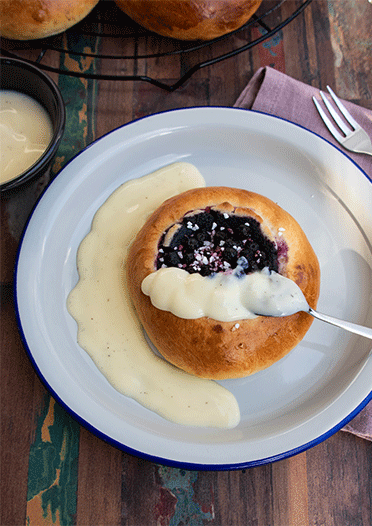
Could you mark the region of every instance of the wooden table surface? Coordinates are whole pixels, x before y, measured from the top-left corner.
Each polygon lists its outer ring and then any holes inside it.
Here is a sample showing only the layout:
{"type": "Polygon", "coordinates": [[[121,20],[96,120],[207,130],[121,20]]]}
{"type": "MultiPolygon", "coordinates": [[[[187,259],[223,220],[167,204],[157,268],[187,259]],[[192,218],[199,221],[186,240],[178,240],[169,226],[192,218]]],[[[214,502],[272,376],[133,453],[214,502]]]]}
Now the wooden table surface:
{"type": "MultiPolygon", "coordinates": [[[[42,187],[30,195],[22,195],[10,203],[2,203],[1,314],[1,526],[77,525],[82,526],[166,526],[170,525],[275,526],[301,525],[372,526],[371,498],[372,468],[371,443],[341,430],[318,445],[293,457],[270,464],[234,471],[191,471],[160,465],[125,453],[106,443],[78,424],[50,395],[37,376],[27,356],[18,332],[13,302],[12,281],[16,247],[26,218],[42,187]]],[[[66,104],[67,122],[65,135],[53,167],[54,175],[73,156],[89,143],[117,127],[134,119],[168,109],[196,106],[231,106],[259,66],[269,65],[297,79],[323,89],[328,83],[342,97],[372,110],[372,32],[372,5],[366,0],[314,0],[299,16],[273,37],[234,57],[197,71],[182,87],[171,93],[145,82],[131,81],[93,80],[50,73],[61,89],[66,104]]],[[[153,75],[172,84],[187,67],[187,60],[175,56],[169,60],[149,59],[139,64],[123,60],[110,67],[117,73],[153,75]]],[[[50,63],[75,72],[94,71],[103,67],[93,58],[77,59],[74,55],[61,52],[57,59],[51,56],[50,63]]],[[[74,44],[85,50],[93,49],[96,44],[92,38],[76,38],[74,44]]],[[[288,0],[275,16],[284,19],[298,1],[288,0]]],[[[21,53],[27,58],[33,56],[33,44],[27,43],[21,53]]],[[[218,53],[229,50],[229,40],[219,43],[218,53]]],[[[198,51],[201,60],[209,59],[209,48],[198,51]]],[[[113,52],[104,38],[99,44],[105,52],[113,52]]],[[[156,49],[156,38],[139,44],[156,49]]]]}

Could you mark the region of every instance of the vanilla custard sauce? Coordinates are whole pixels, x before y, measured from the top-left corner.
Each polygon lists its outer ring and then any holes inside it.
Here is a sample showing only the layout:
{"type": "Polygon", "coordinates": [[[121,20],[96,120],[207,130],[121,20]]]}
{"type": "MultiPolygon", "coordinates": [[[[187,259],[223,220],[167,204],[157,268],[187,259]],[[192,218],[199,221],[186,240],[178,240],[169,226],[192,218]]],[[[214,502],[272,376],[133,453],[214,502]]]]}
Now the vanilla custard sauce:
{"type": "Polygon", "coordinates": [[[302,310],[308,310],[309,306],[301,290],[295,282],[277,273],[266,268],[242,276],[239,270],[229,273],[220,273],[210,276],[203,276],[197,273],[191,274],[179,267],[161,268],[144,279],[141,286],[143,293],[149,296],[153,305],[160,310],[168,311],[179,317],[186,319],[195,319],[206,316],[218,321],[228,322],[258,317],[256,313],[268,316],[287,316],[302,310]]]}
{"type": "Polygon", "coordinates": [[[53,129],[51,120],[47,112],[38,102],[28,95],[12,90],[0,90],[0,183],[4,183],[16,177],[24,172],[34,164],[43,154],[51,141],[53,134],[53,129]]]}
{"type": "Polygon", "coordinates": [[[93,220],[91,230],[79,247],[77,260],[79,281],[68,297],[67,307],[78,324],[78,343],[91,357],[99,369],[115,389],[169,420],[179,424],[196,426],[233,427],[239,423],[240,413],[236,399],[228,390],[211,380],[202,379],[186,373],[170,364],[158,356],[150,349],[125,285],[126,259],[128,250],[137,233],[151,213],[161,205],[166,199],[192,188],[205,186],[204,179],[195,167],[187,163],[176,163],[141,178],[129,181],[117,189],[98,210],[93,220]]]}

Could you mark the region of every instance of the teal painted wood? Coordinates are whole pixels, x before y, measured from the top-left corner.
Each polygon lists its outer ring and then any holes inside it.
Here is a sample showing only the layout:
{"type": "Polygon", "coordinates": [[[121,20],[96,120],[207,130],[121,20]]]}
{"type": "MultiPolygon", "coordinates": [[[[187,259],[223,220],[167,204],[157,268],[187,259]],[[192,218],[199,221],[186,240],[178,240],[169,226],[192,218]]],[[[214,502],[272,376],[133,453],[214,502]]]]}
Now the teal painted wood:
{"type": "Polygon", "coordinates": [[[191,524],[194,526],[203,526],[208,522],[214,519],[213,492],[211,492],[209,503],[203,505],[198,502],[195,494],[194,485],[197,481],[198,477],[198,472],[163,466],[159,466],[158,471],[163,486],[160,495],[160,500],[156,508],[155,513],[157,524],[164,526],[178,526],[181,524],[191,524]]]}
{"type": "MultiPolygon", "coordinates": [[[[35,437],[31,445],[29,455],[27,521],[28,526],[41,526],[40,521],[46,524],[69,526],[75,525],[77,496],[79,443],[80,425],[46,392],[36,425],[35,437]]],[[[66,126],[64,135],[57,153],[52,172],[54,177],[68,161],[95,139],[95,117],[94,112],[96,93],[96,81],[83,79],[66,75],[59,75],[58,84],[66,105],[66,126]]],[[[60,69],[67,70],[95,72],[96,64],[94,59],[84,60],[63,53],[60,59],[60,69]]],[[[94,48],[99,44],[95,39],[90,40],[85,37],[78,41],[74,40],[73,46],[81,51],[94,48]]]]}
{"type": "Polygon", "coordinates": [[[53,525],[57,522],[66,526],[73,525],[76,512],[76,484],[77,478],[79,439],[79,424],[69,416],[59,404],[54,404],[49,394],[45,394],[43,407],[36,426],[35,439],[30,449],[29,458],[28,491],[27,498],[29,502],[39,496],[38,502],[42,509],[36,511],[34,505],[29,508],[33,510],[28,516],[29,524],[38,524],[33,519],[33,513],[46,519],[51,518],[53,525]]]}

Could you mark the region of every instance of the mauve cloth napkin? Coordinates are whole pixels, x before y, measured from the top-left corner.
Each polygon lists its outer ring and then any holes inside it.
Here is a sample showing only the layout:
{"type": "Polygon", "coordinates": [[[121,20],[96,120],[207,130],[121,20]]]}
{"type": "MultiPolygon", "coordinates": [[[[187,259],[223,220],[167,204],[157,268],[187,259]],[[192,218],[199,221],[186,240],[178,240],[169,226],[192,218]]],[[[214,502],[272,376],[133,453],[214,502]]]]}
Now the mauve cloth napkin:
{"type": "MultiPolygon", "coordinates": [[[[252,78],[235,103],[234,107],[247,108],[280,117],[300,125],[316,133],[341,148],[328,131],[320,117],[312,100],[313,95],[318,96],[319,90],[294,79],[272,68],[265,67],[259,69],[252,78]]],[[[350,432],[368,440],[372,440],[372,402],[370,402],[356,417],[343,427],[343,431],[350,432]]],[[[372,112],[347,101],[342,101],[356,120],[372,138],[372,112]]],[[[372,157],[364,154],[355,154],[344,150],[368,175],[372,180],[372,157]]]]}

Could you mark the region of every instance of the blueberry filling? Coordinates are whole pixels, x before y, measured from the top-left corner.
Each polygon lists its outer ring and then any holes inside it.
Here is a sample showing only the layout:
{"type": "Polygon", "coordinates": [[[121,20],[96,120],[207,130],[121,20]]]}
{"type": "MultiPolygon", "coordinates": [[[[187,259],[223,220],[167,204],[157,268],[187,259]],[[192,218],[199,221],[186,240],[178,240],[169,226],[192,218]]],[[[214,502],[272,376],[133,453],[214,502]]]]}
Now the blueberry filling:
{"type": "Polygon", "coordinates": [[[275,243],[266,237],[261,230],[260,223],[252,217],[246,216],[239,216],[233,213],[223,213],[208,207],[204,210],[193,214],[188,214],[178,223],[166,231],[161,237],[156,263],[156,268],[171,267],[181,268],[190,273],[198,273],[204,276],[212,275],[218,272],[226,272],[237,268],[241,276],[267,267],[271,270],[278,272],[278,251],[275,243]]]}

